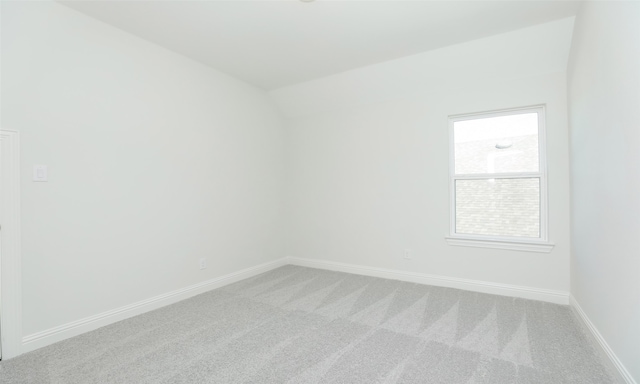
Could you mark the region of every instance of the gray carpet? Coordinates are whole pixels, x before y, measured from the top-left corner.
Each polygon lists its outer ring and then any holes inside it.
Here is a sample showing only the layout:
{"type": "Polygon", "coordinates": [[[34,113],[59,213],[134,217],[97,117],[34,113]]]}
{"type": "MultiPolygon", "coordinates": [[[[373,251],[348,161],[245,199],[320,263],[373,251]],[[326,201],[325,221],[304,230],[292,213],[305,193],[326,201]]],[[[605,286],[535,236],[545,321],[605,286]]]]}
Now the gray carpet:
{"type": "Polygon", "coordinates": [[[602,384],[615,382],[572,316],[569,307],[540,302],[292,266],[286,266],[275,270],[97,330],[0,363],[0,383],[282,383],[493,383],[559,383],[602,384]]]}

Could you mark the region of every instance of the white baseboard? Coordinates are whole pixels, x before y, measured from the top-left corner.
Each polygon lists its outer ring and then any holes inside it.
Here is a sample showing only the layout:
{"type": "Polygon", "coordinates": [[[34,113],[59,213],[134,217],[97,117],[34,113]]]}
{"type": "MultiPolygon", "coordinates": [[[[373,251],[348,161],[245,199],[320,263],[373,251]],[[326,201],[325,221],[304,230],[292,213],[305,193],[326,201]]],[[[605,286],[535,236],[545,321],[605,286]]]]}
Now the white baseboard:
{"type": "Polygon", "coordinates": [[[26,336],[22,338],[22,354],[77,335],[147,312],[188,298],[274,269],[288,264],[397,280],[439,286],[455,288],[478,292],[537,300],[559,304],[570,304],[580,322],[591,334],[596,341],[605,357],[610,361],[613,371],[618,374],[621,382],[628,384],[637,384],[582,309],[574,297],[565,292],[528,287],[503,284],[410,272],[321,260],[287,257],[212,279],[119,308],[88,317],[26,336]]]}
{"type": "Polygon", "coordinates": [[[160,295],[128,305],[52,328],[26,336],[22,338],[22,354],[80,334],[138,315],[185,299],[271,270],[287,264],[287,257],[245,269],[160,295]]]}
{"type": "Polygon", "coordinates": [[[549,290],[447,277],[340,263],[336,262],[288,257],[246,269],[144,300],[132,304],[78,320],[26,336],[22,338],[22,354],[77,335],[177,302],[188,298],[268,271],[288,264],[357,274],[413,282],[423,284],[456,288],[472,291],[538,300],[560,304],[569,304],[569,297],[567,293],[549,290]]]}
{"type": "Polygon", "coordinates": [[[536,300],[566,305],[569,304],[569,294],[565,292],[521,286],[503,284],[434,275],[372,267],[320,260],[290,257],[288,260],[290,264],[301,266],[349,273],[405,281],[422,284],[454,288],[478,292],[536,300]]]}
{"type": "Polygon", "coordinates": [[[607,358],[610,363],[612,370],[620,377],[618,377],[621,383],[632,384],[637,384],[637,383],[610,347],[606,341],[588,317],[579,304],[573,295],[570,295],[570,305],[579,320],[585,328],[597,342],[598,346],[599,346],[604,357],[607,358]]]}

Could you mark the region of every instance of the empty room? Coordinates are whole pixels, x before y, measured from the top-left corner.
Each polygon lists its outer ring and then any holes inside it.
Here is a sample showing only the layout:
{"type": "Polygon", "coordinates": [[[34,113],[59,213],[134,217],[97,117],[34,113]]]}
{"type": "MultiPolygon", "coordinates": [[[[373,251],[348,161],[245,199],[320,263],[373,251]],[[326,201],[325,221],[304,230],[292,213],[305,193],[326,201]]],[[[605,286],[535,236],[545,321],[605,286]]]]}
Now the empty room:
{"type": "Polygon", "coordinates": [[[1,1],[0,17],[0,384],[208,383],[640,384],[640,1],[169,0],[1,1]]]}

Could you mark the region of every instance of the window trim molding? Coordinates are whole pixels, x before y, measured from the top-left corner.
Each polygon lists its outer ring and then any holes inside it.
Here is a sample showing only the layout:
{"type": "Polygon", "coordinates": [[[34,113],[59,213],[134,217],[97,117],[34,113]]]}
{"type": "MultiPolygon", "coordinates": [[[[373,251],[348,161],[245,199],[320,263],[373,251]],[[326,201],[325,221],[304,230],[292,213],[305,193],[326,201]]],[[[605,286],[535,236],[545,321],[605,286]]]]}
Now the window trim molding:
{"type": "Polygon", "coordinates": [[[517,250],[549,253],[555,245],[549,241],[548,218],[548,193],[547,170],[546,133],[546,108],[544,104],[537,105],[481,112],[452,115],[448,116],[449,138],[449,202],[450,222],[449,235],[445,237],[448,245],[517,250]],[[455,180],[468,180],[487,179],[489,178],[539,178],[540,182],[540,237],[536,238],[465,234],[456,233],[455,222],[455,180]],[[537,172],[465,174],[455,175],[455,157],[454,124],[456,122],[476,119],[480,117],[487,118],[512,115],[516,113],[538,113],[538,144],[539,168],[537,172]]]}
{"type": "Polygon", "coordinates": [[[545,253],[550,253],[556,244],[543,241],[522,241],[491,239],[477,239],[465,236],[446,236],[445,239],[450,246],[462,246],[480,248],[488,248],[510,250],[545,253]]]}

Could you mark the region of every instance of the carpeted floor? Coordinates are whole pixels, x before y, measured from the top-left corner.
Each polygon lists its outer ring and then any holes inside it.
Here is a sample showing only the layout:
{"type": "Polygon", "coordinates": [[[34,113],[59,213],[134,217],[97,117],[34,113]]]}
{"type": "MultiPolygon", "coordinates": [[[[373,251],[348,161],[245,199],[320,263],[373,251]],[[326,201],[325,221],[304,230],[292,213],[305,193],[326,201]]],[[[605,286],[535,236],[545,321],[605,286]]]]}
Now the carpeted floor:
{"type": "Polygon", "coordinates": [[[492,383],[559,383],[602,384],[614,382],[572,316],[569,307],[533,301],[285,265],[281,268],[149,313],[141,315],[0,363],[0,383],[110,383],[396,383],[492,383]]]}

